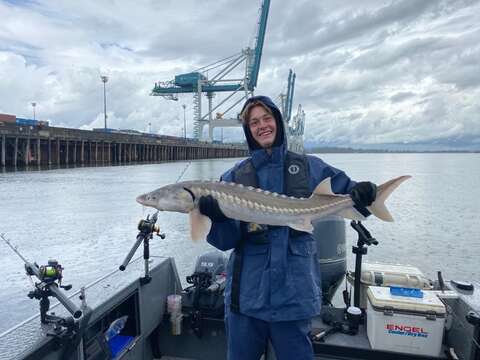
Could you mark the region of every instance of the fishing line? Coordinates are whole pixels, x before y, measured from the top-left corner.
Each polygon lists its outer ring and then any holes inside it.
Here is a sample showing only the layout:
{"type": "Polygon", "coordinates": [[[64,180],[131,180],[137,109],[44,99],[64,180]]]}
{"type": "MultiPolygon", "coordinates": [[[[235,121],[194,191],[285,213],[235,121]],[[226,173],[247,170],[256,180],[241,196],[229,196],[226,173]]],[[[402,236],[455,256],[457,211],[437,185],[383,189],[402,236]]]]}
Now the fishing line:
{"type": "MultiPolygon", "coordinates": [[[[190,160],[186,165],[184,169],[183,169],[181,173],[175,182],[176,183],[178,183],[181,179],[192,162],[190,160]]],[[[142,217],[144,216],[146,211],[148,211],[147,207],[146,206],[142,206],[142,217]]]]}
{"type": "Polygon", "coordinates": [[[189,161],[185,167],[180,175],[175,182],[176,183],[178,183],[183,176],[190,165],[191,163],[191,161],[189,161]]]}
{"type": "MultiPolygon", "coordinates": [[[[193,161],[189,161],[184,168],[178,177],[175,182],[175,184],[179,182],[182,178],[191,164],[192,162],[193,161]]],[[[148,210],[146,206],[142,206],[142,217],[144,217],[146,212],[148,210]]],[[[158,214],[159,211],[155,212],[158,214]]],[[[193,197],[193,194],[192,195],[193,197]]]]}

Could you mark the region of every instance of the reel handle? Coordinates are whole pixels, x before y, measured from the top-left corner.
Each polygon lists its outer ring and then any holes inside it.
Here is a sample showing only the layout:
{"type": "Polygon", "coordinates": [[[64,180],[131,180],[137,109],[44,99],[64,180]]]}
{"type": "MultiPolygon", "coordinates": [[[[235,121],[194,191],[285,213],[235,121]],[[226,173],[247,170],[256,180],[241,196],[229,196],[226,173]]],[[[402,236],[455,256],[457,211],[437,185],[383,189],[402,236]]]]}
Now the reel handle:
{"type": "Polygon", "coordinates": [[[143,241],[144,243],[144,259],[149,259],[149,251],[148,242],[152,237],[154,233],[162,239],[166,238],[165,237],[165,233],[160,233],[160,226],[156,224],[158,217],[158,210],[151,218],[149,214],[146,219],[140,220],[137,227],[139,231],[135,242],[119,268],[120,271],[124,271],[138,248],[143,241]]]}

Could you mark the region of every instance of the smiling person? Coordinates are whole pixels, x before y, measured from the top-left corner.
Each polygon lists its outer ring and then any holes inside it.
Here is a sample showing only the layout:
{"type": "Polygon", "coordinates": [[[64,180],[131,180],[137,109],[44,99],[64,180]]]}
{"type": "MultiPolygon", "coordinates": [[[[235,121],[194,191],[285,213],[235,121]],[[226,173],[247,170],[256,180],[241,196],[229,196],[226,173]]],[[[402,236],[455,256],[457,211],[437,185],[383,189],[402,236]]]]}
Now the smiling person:
{"type": "MultiPolygon", "coordinates": [[[[199,199],[199,211],[212,219],[212,227],[206,241],[221,250],[233,249],[228,264],[225,297],[225,316],[228,341],[228,360],[258,360],[271,342],[278,360],[297,359],[313,359],[313,352],[309,336],[311,318],[320,313],[321,301],[321,281],[316,259],[316,245],[311,234],[294,230],[286,226],[269,226],[253,223],[246,223],[227,218],[222,212],[216,200],[210,196],[204,196],[199,199]]],[[[309,197],[317,185],[326,178],[330,176],[333,193],[350,194],[358,211],[365,215],[370,214],[366,208],[376,199],[376,185],[370,182],[354,182],[344,172],[329,165],[317,157],[288,152],[284,121],[279,110],[269,97],[255,96],[247,100],[241,113],[244,130],[251,156],[240,162],[221,176],[221,180],[238,183],[296,197],[309,197]]]]}

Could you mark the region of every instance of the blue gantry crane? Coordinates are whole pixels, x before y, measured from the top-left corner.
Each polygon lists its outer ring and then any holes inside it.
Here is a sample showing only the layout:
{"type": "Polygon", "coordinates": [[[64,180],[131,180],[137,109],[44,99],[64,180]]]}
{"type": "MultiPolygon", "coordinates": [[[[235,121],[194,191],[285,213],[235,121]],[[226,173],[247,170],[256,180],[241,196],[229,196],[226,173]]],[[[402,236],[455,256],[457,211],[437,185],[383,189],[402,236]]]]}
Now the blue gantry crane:
{"type": "Polygon", "coordinates": [[[203,139],[203,127],[208,124],[209,128],[207,140],[213,141],[213,127],[240,126],[240,122],[237,115],[233,118],[223,117],[238,104],[253,94],[258,78],[270,4],[270,0],[263,0],[260,8],[260,12],[254,47],[248,47],[240,52],[196,70],[192,72],[176,75],[173,80],[155,83],[151,96],[161,96],[171,100],[178,100],[178,93],[193,93],[194,131],[194,138],[203,139]],[[213,107],[213,96],[218,92],[230,93],[213,107]],[[208,102],[208,110],[202,114],[202,97],[204,93],[208,102]],[[241,76],[232,77],[232,72],[237,69],[243,64],[245,70],[241,72],[241,76]]]}

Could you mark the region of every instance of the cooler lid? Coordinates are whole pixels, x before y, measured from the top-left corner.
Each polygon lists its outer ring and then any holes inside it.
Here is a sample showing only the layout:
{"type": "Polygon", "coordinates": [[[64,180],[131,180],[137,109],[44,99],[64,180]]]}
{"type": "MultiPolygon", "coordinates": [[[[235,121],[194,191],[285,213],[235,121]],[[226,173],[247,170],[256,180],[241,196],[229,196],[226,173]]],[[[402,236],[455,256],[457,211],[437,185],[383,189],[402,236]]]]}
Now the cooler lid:
{"type": "Polygon", "coordinates": [[[390,291],[390,287],[369,286],[367,293],[368,298],[371,304],[375,308],[384,309],[388,308],[402,312],[430,313],[434,313],[438,315],[444,315],[446,312],[445,306],[435,293],[423,290],[423,298],[404,296],[392,295],[390,291]]]}
{"type": "MultiPolygon", "coordinates": [[[[432,285],[429,279],[416,267],[408,265],[376,263],[372,263],[364,262],[362,265],[361,283],[365,285],[384,286],[393,286],[391,285],[411,287],[422,289],[432,289],[432,285]]],[[[354,272],[349,271],[346,278],[353,283],[355,276],[354,272]]]]}
{"type": "Polygon", "coordinates": [[[397,264],[392,264],[376,262],[362,262],[362,271],[369,271],[389,273],[396,274],[404,274],[413,275],[424,276],[423,272],[417,267],[409,265],[397,264]]]}

